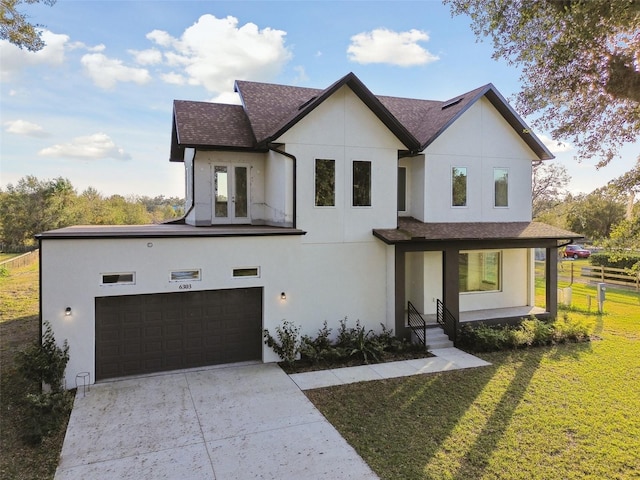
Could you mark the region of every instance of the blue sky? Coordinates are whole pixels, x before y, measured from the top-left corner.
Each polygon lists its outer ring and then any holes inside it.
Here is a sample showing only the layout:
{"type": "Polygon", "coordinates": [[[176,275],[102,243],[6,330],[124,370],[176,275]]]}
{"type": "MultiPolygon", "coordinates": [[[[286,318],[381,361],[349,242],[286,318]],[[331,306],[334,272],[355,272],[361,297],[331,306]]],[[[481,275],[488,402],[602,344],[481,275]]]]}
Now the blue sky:
{"type": "MultiPolygon", "coordinates": [[[[437,100],[445,100],[491,82],[508,99],[519,91],[519,70],[493,58],[490,41],[476,42],[467,17],[450,17],[449,8],[436,1],[233,1],[59,1],[52,7],[36,5],[26,7],[32,21],[44,26],[45,49],[35,54],[24,51],[0,40],[0,184],[2,188],[28,174],[47,179],[61,176],[69,179],[79,192],[91,185],[103,194],[184,196],[184,166],[168,162],[173,99],[232,102],[233,80],[241,79],[323,88],[352,71],[376,94],[437,100]]],[[[578,163],[570,145],[548,144],[558,160],[569,168],[572,192],[589,192],[632,168],[640,150],[640,142],[623,147],[622,156],[598,171],[591,160],[578,163]]],[[[544,139],[547,132],[535,132],[544,139]]]]}

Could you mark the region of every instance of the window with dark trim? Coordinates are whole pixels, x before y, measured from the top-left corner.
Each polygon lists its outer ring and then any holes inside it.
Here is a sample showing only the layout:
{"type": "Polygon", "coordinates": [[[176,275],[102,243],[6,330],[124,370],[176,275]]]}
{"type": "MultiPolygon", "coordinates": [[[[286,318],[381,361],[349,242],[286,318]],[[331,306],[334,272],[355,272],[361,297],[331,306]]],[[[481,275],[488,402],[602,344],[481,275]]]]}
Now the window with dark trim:
{"type": "Polygon", "coordinates": [[[353,181],[352,204],[354,206],[371,206],[371,161],[353,161],[353,181]]]}
{"type": "Polygon", "coordinates": [[[315,164],[315,206],[335,206],[335,160],[325,159],[316,159],[315,164]]]}
{"type": "Polygon", "coordinates": [[[467,206],[467,167],[452,167],[452,206],[457,207],[462,207],[467,206]]]}
{"type": "Polygon", "coordinates": [[[508,168],[494,168],[494,207],[508,207],[508,168]]]}

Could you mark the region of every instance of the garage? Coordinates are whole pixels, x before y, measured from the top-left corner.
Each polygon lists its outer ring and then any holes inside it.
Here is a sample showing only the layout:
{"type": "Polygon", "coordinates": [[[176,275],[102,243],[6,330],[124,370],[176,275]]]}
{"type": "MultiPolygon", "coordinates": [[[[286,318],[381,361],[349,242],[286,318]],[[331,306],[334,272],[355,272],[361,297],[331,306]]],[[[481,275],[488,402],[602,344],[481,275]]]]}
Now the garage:
{"type": "Polygon", "coordinates": [[[261,360],[262,350],[262,288],[232,289],[121,296],[99,297],[95,299],[96,325],[96,380],[126,376],[244,361],[261,360]]]}

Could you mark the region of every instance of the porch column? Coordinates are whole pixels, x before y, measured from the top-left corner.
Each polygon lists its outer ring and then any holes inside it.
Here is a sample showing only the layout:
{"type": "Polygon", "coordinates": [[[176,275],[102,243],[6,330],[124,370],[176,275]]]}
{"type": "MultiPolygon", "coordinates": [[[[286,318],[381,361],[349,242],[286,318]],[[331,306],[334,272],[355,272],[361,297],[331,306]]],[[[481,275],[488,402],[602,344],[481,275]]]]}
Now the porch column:
{"type": "Polygon", "coordinates": [[[460,320],[459,297],[459,249],[455,248],[446,248],[443,252],[443,277],[442,281],[443,287],[443,301],[445,306],[456,319],[460,320]]]}
{"type": "Polygon", "coordinates": [[[546,288],[545,292],[546,296],[546,309],[552,318],[557,318],[557,308],[558,302],[557,293],[558,283],[557,285],[558,273],[558,254],[557,247],[546,248],[545,271],[545,282],[546,288]]]}
{"type": "Polygon", "coordinates": [[[399,338],[410,338],[410,331],[405,324],[405,301],[406,297],[405,288],[405,251],[401,246],[397,245],[395,247],[395,335],[399,338]]]}

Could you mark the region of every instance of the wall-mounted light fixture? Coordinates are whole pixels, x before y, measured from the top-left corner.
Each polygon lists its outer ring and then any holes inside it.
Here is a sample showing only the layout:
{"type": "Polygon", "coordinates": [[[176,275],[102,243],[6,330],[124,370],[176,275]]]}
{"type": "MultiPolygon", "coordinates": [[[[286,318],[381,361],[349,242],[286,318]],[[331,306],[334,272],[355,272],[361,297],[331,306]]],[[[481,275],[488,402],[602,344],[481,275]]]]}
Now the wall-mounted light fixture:
{"type": "Polygon", "coordinates": [[[71,307],[66,307],[65,312],[65,316],[70,316],[72,315],[72,311],[71,307]]]}
{"type": "Polygon", "coordinates": [[[287,296],[286,298],[286,294],[283,290],[283,292],[281,292],[280,297],[280,299],[284,301],[285,299],[286,301],[287,296]]]}

